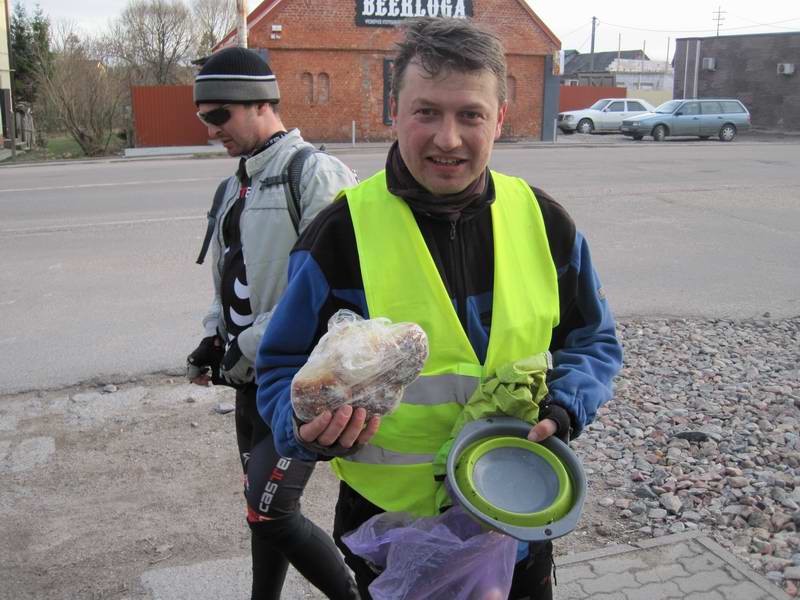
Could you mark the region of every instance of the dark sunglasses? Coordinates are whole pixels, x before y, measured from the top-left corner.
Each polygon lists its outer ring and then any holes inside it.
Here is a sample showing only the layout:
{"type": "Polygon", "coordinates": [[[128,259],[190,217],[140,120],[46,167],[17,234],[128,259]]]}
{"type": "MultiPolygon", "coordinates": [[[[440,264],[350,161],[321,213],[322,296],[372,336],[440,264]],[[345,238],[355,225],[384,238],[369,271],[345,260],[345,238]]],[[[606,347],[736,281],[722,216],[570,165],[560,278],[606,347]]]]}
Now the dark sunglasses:
{"type": "Polygon", "coordinates": [[[229,109],[230,103],[206,112],[197,111],[196,116],[205,124],[213,126],[220,127],[229,121],[232,115],[229,109]]]}

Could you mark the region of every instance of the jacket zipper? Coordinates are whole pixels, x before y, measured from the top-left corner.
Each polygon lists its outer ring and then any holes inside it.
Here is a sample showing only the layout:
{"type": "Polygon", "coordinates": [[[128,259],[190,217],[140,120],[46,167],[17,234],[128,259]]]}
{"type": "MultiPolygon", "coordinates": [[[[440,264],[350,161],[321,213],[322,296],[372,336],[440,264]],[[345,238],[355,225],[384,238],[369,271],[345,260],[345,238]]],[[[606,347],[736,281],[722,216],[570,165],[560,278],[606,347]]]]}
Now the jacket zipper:
{"type": "Polygon", "coordinates": [[[460,219],[450,222],[450,239],[453,244],[453,255],[455,262],[455,271],[454,292],[456,303],[458,317],[464,331],[468,336],[466,301],[465,278],[465,266],[463,236],[457,234],[460,227],[460,219]]]}

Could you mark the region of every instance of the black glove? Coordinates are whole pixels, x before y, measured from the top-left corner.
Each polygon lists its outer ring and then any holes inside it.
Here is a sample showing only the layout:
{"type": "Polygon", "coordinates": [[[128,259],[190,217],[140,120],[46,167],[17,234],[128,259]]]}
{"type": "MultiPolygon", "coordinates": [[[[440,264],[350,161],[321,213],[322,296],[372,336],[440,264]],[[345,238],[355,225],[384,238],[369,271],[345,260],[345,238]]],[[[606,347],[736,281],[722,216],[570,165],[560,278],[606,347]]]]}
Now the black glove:
{"type": "Polygon", "coordinates": [[[539,415],[539,422],[546,418],[553,420],[557,425],[557,429],[554,435],[565,443],[569,443],[571,430],[571,419],[569,414],[566,409],[559,405],[552,402],[548,394],[540,406],[539,415]]]}
{"type": "Polygon", "coordinates": [[[203,338],[198,346],[187,358],[187,378],[191,381],[203,375],[211,374],[212,381],[218,380],[220,364],[224,355],[224,347],[221,338],[215,335],[203,338]]]}
{"type": "Polygon", "coordinates": [[[254,366],[252,362],[242,354],[238,344],[238,340],[233,340],[228,346],[221,363],[220,374],[227,384],[234,386],[240,386],[252,382],[254,378],[254,366]]]}

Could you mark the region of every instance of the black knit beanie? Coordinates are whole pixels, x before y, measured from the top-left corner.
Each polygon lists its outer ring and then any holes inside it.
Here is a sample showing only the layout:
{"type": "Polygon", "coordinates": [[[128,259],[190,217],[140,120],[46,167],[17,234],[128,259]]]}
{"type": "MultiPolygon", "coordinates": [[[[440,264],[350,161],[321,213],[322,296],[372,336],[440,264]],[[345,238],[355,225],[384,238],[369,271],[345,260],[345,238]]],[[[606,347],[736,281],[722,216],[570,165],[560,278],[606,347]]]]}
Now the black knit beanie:
{"type": "Polygon", "coordinates": [[[219,50],[208,58],[195,78],[194,93],[194,103],[227,103],[264,101],[276,103],[281,99],[276,78],[266,61],[256,51],[239,47],[230,47],[219,50]]]}

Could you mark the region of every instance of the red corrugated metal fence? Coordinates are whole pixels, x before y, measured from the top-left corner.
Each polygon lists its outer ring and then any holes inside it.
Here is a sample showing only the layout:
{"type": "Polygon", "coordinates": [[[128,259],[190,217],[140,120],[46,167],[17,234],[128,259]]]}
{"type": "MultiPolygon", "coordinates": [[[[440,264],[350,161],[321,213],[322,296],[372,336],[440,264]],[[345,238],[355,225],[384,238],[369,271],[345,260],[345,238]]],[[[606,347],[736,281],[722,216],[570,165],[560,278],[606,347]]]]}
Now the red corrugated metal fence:
{"type": "Polygon", "coordinates": [[[560,88],[559,112],[582,109],[587,108],[600,98],[624,98],[628,95],[626,88],[616,87],[572,86],[566,86],[562,85],[560,88]]]}
{"type": "Polygon", "coordinates": [[[197,110],[193,102],[193,87],[189,85],[164,85],[160,86],[132,86],[132,99],[136,146],[143,147],[204,145],[208,143],[207,129],[197,118],[195,114],[197,110]]]}

